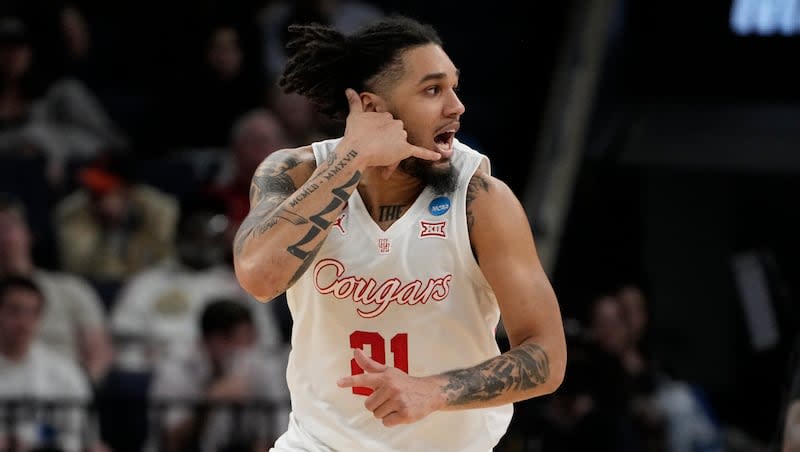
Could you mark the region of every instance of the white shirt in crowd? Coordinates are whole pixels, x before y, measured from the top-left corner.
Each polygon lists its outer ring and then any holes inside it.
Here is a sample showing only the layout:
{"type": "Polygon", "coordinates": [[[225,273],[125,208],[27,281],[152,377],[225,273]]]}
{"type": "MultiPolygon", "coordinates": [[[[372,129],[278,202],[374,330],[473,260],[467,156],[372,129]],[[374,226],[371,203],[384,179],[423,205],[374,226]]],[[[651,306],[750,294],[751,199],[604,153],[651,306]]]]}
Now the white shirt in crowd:
{"type": "Polygon", "coordinates": [[[279,327],[269,307],[255,300],[241,288],[231,268],[221,265],[202,270],[192,270],[172,260],[137,275],[122,289],[112,311],[111,318],[112,332],[119,342],[118,363],[124,369],[147,370],[164,355],[192,345],[199,336],[199,320],[203,308],[216,297],[226,297],[239,300],[251,309],[260,347],[271,351],[282,344],[279,327]],[[132,340],[126,346],[127,338],[132,340]]]}
{"type": "MultiPolygon", "coordinates": [[[[237,415],[225,408],[218,408],[211,411],[205,425],[200,442],[201,452],[215,452],[223,449],[228,441],[237,433],[243,438],[255,439],[263,441],[274,439],[288,427],[289,411],[289,393],[285,378],[286,353],[267,354],[258,349],[253,349],[232,358],[229,374],[243,377],[248,393],[245,402],[265,402],[275,405],[276,409],[249,407],[237,415]]],[[[213,380],[211,365],[203,349],[198,346],[175,351],[156,368],[150,392],[151,401],[202,401],[209,386],[213,380]]],[[[161,429],[173,427],[185,421],[191,414],[191,407],[175,405],[160,413],[155,411],[150,414],[158,417],[161,429]]],[[[148,450],[157,451],[158,437],[151,437],[148,442],[148,450]]]]}
{"type": "Polygon", "coordinates": [[[103,305],[95,290],[84,280],[66,273],[52,272],[38,269],[33,273],[33,278],[44,295],[45,300],[44,311],[41,320],[39,338],[53,350],[60,353],[76,362],[80,362],[79,338],[83,331],[106,328],[106,320],[103,305]]]}
{"type": "MultiPolygon", "coordinates": [[[[82,406],[90,402],[90,387],[84,374],[75,363],[42,344],[34,344],[24,359],[18,362],[11,361],[0,355],[0,399],[21,399],[37,401],[57,400],[64,401],[75,401],[75,405],[71,407],[54,408],[52,411],[39,407],[35,409],[19,408],[14,413],[17,423],[15,431],[18,439],[25,444],[34,447],[43,445],[50,435],[54,435],[57,445],[66,451],[79,451],[88,432],[88,418],[82,406]]],[[[7,437],[6,423],[0,426],[0,438],[7,437]]],[[[5,418],[7,414],[5,406],[0,405],[0,418],[5,418]]]]}

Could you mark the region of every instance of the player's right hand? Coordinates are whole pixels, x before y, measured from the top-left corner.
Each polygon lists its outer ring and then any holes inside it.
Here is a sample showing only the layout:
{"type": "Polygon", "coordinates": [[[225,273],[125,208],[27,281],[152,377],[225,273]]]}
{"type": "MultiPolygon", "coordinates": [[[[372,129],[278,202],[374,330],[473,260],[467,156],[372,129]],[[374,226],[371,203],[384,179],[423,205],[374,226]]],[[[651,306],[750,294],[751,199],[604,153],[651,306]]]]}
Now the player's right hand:
{"type": "Polygon", "coordinates": [[[407,140],[407,133],[401,120],[396,119],[388,112],[365,112],[362,102],[355,90],[348,88],[345,92],[349,105],[349,109],[343,141],[347,140],[348,146],[362,154],[368,167],[374,166],[388,168],[392,170],[404,159],[412,156],[427,160],[437,160],[442,156],[437,152],[410,144],[407,140]]]}

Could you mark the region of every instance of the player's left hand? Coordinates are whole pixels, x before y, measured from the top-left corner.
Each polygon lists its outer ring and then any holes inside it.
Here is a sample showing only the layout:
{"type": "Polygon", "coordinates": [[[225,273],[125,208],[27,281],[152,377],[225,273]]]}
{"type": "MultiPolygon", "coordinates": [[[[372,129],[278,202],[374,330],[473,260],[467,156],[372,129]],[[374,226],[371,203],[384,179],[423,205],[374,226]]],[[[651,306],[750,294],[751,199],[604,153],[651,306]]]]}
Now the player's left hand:
{"type": "Polygon", "coordinates": [[[373,393],[369,395],[364,403],[365,407],[370,411],[388,427],[416,422],[444,405],[444,398],[438,381],[431,377],[413,377],[398,369],[380,363],[366,356],[361,349],[354,349],[354,357],[357,363],[366,372],[362,374],[344,377],[337,381],[337,385],[343,388],[347,388],[361,386],[373,389],[373,393]]]}

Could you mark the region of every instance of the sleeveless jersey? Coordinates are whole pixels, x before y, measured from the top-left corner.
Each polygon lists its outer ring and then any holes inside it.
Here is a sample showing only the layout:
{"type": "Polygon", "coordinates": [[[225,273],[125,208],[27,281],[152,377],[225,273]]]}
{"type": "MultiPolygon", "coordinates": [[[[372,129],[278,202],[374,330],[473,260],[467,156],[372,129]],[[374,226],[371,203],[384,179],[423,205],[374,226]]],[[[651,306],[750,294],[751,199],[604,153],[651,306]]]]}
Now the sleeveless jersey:
{"type": "MultiPolygon", "coordinates": [[[[494,333],[500,317],[496,298],[472,254],[466,219],[466,196],[468,183],[481,162],[489,163],[488,158],[456,140],[451,163],[459,174],[456,192],[439,196],[426,187],[405,213],[384,231],[372,220],[357,190],[352,194],[306,273],[286,292],[293,320],[292,343],[287,372],[292,405],[292,429],[302,429],[302,434],[335,451],[491,451],[508,428],[514,408],[511,404],[492,408],[434,412],[416,423],[388,428],[363,406],[369,388],[339,388],[335,382],[341,377],[362,372],[353,358],[353,348],[362,348],[368,357],[420,377],[472,366],[500,354],[494,333]]],[[[341,138],[312,144],[317,163],[323,162],[341,138]]]]}

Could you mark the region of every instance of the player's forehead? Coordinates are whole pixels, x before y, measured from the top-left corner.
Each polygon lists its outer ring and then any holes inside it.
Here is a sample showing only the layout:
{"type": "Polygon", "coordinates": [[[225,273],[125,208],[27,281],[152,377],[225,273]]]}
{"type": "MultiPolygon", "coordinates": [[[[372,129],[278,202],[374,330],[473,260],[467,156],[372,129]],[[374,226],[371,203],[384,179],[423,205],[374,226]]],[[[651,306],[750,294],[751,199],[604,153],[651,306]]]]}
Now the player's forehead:
{"type": "Polygon", "coordinates": [[[415,47],[406,51],[402,56],[404,69],[404,73],[402,78],[404,84],[419,84],[424,83],[429,80],[439,78],[443,79],[458,80],[459,75],[459,71],[453,62],[443,48],[436,44],[428,44],[421,46],[415,47]]]}

